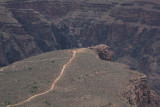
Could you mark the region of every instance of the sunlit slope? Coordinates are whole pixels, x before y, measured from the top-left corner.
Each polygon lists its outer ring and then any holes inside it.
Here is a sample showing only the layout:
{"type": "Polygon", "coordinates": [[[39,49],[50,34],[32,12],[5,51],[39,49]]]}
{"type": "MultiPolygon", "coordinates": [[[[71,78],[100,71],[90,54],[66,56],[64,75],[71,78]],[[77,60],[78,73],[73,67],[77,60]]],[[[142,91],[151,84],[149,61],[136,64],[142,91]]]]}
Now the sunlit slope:
{"type": "Polygon", "coordinates": [[[103,61],[96,57],[95,53],[88,49],[75,49],[74,51],[72,50],[56,51],[29,58],[25,60],[15,63],[10,66],[3,69],[0,73],[0,86],[2,86],[0,89],[0,103],[2,107],[8,105],[19,104],[15,107],[48,107],[46,106],[55,107],[98,107],[102,106],[119,107],[135,107],[135,105],[130,105],[128,99],[125,98],[125,93],[132,89],[133,87],[131,82],[141,79],[145,78],[145,75],[139,73],[134,71],[129,70],[127,66],[123,64],[107,61],[103,61]],[[58,80],[55,85],[54,89],[49,92],[39,96],[35,97],[32,99],[24,102],[29,98],[49,90],[53,83],[57,78],[58,80]],[[62,69],[65,71],[62,74],[62,69]],[[61,73],[62,75],[59,77],[61,73]]]}
{"type": "Polygon", "coordinates": [[[44,54],[29,58],[25,60],[18,62],[15,63],[3,69],[5,70],[1,71],[0,72],[0,97],[0,107],[4,105],[13,104],[20,102],[35,94],[42,92],[49,89],[51,85],[55,79],[59,74],[63,65],[69,60],[72,55],[70,52],[71,51],[55,51],[57,52],[53,52],[44,54]]]}

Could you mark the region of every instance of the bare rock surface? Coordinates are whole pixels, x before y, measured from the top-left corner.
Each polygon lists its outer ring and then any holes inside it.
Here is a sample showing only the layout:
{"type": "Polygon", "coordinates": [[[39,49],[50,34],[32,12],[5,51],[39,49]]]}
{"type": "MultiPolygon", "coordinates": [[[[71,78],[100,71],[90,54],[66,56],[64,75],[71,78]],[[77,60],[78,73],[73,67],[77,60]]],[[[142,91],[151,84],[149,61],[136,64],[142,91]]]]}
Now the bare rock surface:
{"type": "Polygon", "coordinates": [[[103,60],[107,60],[111,61],[112,60],[112,56],[113,52],[110,51],[108,46],[103,44],[99,45],[98,45],[94,47],[90,47],[89,49],[90,49],[96,52],[96,53],[99,57],[99,58],[103,60]]]}

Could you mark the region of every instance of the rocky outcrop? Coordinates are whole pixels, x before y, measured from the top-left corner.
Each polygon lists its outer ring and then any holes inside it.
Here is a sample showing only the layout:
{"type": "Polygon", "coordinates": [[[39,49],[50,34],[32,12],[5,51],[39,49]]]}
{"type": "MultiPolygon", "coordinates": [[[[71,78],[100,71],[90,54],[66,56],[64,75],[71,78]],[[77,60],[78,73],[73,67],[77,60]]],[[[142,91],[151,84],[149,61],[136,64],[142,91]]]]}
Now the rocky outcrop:
{"type": "Polygon", "coordinates": [[[129,86],[131,90],[128,90],[124,95],[124,97],[128,100],[131,105],[137,105],[139,107],[149,107],[147,106],[158,107],[160,104],[160,98],[155,92],[150,89],[148,83],[146,79],[146,77],[142,77],[144,78],[141,78],[133,80],[130,81],[131,85],[129,86]]]}
{"type": "Polygon", "coordinates": [[[90,49],[96,52],[96,53],[99,57],[99,58],[103,60],[107,60],[111,61],[112,60],[112,56],[113,52],[110,51],[108,46],[103,44],[99,45],[98,45],[94,47],[90,47],[89,49],[90,49]]]}
{"type": "MultiPolygon", "coordinates": [[[[144,75],[143,75],[139,78],[133,79],[129,81],[128,87],[129,91],[128,89],[124,94],[124,96],[128,101],[131,105],[134,105],[138,107],[147,107],[149,106],[156,107],[160,106],[160,99],[159,95],[152,90],[151,90],[147,81],[147,77],[144,75]]],[[[100,45],[98,45],[93,47],[89,47],[89,49],[90,49],[96,53],[102,61],[103,60],[107,60],[111,61],[112,60],[112,56],[113,52],[109,50],[109,46],[102,44],[100,45]]]]}

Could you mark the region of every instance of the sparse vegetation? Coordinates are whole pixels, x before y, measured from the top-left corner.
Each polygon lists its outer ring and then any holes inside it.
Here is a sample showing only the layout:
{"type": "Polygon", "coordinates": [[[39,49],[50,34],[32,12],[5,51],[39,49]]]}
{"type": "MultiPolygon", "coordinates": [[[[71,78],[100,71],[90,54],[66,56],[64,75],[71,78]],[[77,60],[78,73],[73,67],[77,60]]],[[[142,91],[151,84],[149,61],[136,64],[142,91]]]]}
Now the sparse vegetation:
{"type": "Polygon", "coordinates": [[[45,100],[44,103],[49,106],[51,105],[49,101],[45,100]]]}
{"type": "Polygon", "coordinates": [[[133,82],[135,81],[131,79],[131,80],[128,81],[133,82]]]}
{"type": "Polygon", "coordinates": [[[130,72],[130,74],[133,74],[133,72],[130,72]]]}
{"type": "Polygon", "coordinates": [[[78,79],[81,79],[81,76],[77,76],[78,79]]]}
{"type": "MultiPolygon", "coordinates": [[[[126,88],[130,79],[133,78],[139,77],[138,73],[130,74],[130,70],[125,69],[121,64],[113,62],[97,60],[94,55],[91,51],[84,51],[83,55],[79,52],[72,62],[70,63],[64,71],[64,75],[58,81],[55,89],[51,90],[49,94],[42,95],[37,98],[33,100],[21,105],[31,107],[33,103],[38,103],[44,106],[51,106],[53,105],[59,107],[63,107],[65,103],[69,105],[69,103],[73,105],[72,107],[81,106],[83,105],[87,107],[88,105],[94,103],[90,99],[94,97],[95,104],[100,105],[101,102],[105,101],[106,105],[113,104],[117,101],[116,103],[120,104],[124,103],[124,99],[123,101],[118,97],[116,92],[120,92],[118,95],[126,91],[126,88]],[[55,101],[51,103],[48,99],[54,99],[55,101]],[[91,74],[96,74],[99,76],[94,76],[90,77],[91,74]],[[97,72],[101,69],[104,72],[97,72]],[[78,94],[78,98],[76,93],[84,93],[82,94],[78,94]],[[73,100],[77,101],[76,105],[73,100]],[[84,105],[84,101],[87,103],[84,105]],[[96,102],[96,97],[98,99],[96,102]],[[106,99],[109,98],[109,100],[106,99]]],[[[51,83],[55,81],[64,65],[70,60],[68,59],[63,59],[61,60],[56,60],[56,64],[52,64],[50,59],[47,63],[45,61],[41,62],[37,62],[34,66],[34,63],[25,63],[26,68],[33,67],[32,71],[28,72],[22,72],[23,66],[20,68],[16,68],[17,72],[12,75],[6,76],[6,74],[0,75],[3,80],[7,78],[12,78],[17,76],[17,82],[9,80],[10,84],[15,84],[14,89],[16,90],[12,90],[12,94],[15,94],[16,96],[20,96],[20,95],[24,97],[24,99],[28,99],[29,93],[32,96],[37,95],[44,92],[49,89],[52,84],[51,83]],[[43,65],[44,69],[39,69],[39,64],[43,65]],[[20,93],[17,94],[17,89],[20,93]],[[19,90],[24,90],[20,92],[19,90]],[[47,68],[47,70],[43,71],[47,68]]],[[[0,85],[4,91],[2,95],[8,96],[8,90],[9,85],[6,85],[8,81],[4,81],[4,83],[0,81],[0,85]]],[[[6,100],[20,103],[19,97],[16,98],[13,97],[9,98],[2,98],[2,102],[6,100]]],[[[68,51],[67,55],[63,51],[60,57],[55,51],[55,56],[58,58],[65,56],[66,57],[73,55],[68,51]]],[[[44,53],[43,57],[46,56],[45,59],[51,58],[44,53]]],[[[42,57],[36,57],[38,61],[42,57]]],[[[53,58],[53,52],[51,56],[53,58]]],[[[118,107],[123,107],[122,105],[118,107]]]]}
{"type": "Polygon", "coordinates": [[[11,104],[10,101],[6,101],[3,103],[1,104],[10,105],[11,104]]]}
{"type": "Polygon", "coordinates": [[[5,105],[5,103],[0,103],[0,105],[5,105]]]}
{"type": "Polygon", "coordinates": [[[37,91],[38,87],[36,86],[37,82],[33,82],[32,89],[34,89],[30,91],[35,94],[37,93],[37,91]]]}
{"type": "Polygon", "coordinates": [[[73,79],[71,79],[71,82],[75,80],[73,79]]]}
{"type": "Polygon", "coordinates": [[[33,82],[33,84],[37,84],[37,82],[33,82]]]}
{"type": "MultiPolygon", "coordinates": [[[[159,64],[155,64],[156,66],[152,66],[153,59],[159,59],[159,38],[160,32],[159,9],[159,5],[151,2],[160,0],[141,0],[141,2],[125,0],[113,0],[102,0],[87,0],[83,2],[85,0],[75,0],[71,3],[67,0],[64,2],[57,1],[52,3],[53,0],[46,1],[44,0],[28,0],[33,2],[29,2],[24,0],[19,0],[20,2],[16,0],[0,0],[3,1],[12,1],[14,2],[1,3],[1,15],[0,32],[2,45],[1,56],[1,62],[5,64],[5,65],[13,61],[24,58],[27,56],[38,54],[44,51],[46,52],[53,49],[61,49],[85,46],[101,43],[109,44],[115,52],[115,59],[124,59],[123,57],[127,56],[129,60],[123,62],[132,64],[141,70],[152,78],[156,79],[151,86],[155,89],[159,88],[159,80],[155,71],[159,72],[159,64]],[[146,55],[151,57],[145,59],[146,55]],[[153,9],[156,5],[157,10],[153,9]],[[136,59],[135,63],[131,61],[136,59]],[[154,75],[150,75],[150,73],[154,73],[154,75]],[[138,5],[144,5],[141,7],[138,5]],[[120,3],[125,2],[127,3],[120,3]]],[[[27,64],[24,60],[23,64],[27,67],[23,70],[21,62],[17,64],[19,67],[13,68],[13,74],[10,73],[11,67],[7,68],[7,73],[0,73],[0,85],[3,91],[1,96],[7,96],[7,91],[12,91],[12,93],[18,96],[27,97],[28,91],[30,95],[30,90],[42,89],[41,91],[49,87],[58,75],[64,61],[58,61],[61,59],[55,59],[55,61],[51,58],[58,58],[62,57],[63,53],[58,57],[55,54],[50,56],[44,55],[30,58],[31,60],[25,60],[29,62],[27,64]],[[43,60],[40,64],[39,62],[33,63],[39,60],[43,60]],[[38,83],[32,84],[33,81],[37,81],[38,83]],[[28,83],[29,87],[24,88],[28,83]],[[51,83],[48,82],[46,82],[51,79],[51,83]],[[21,92],[19,94],[15,91],[21,92]],[[33,61],[31,65],[30,61],[33,61]]],[[[89,85],[94,82],[93,87],[97,84],[101,84],[109,81],[112,83],[111,79],[115,79],[120,81],[125,79],[128,83],[129,82],[126,78],[131,76],[135,76],[136,74],[131,72],[127,74],[120,71],[122,73],[117,72],[114,74],[108,72],[115,70],[117,66],[108,67],[109,71],[105,74],[95,74],[93,69],[99,68],[93,57],[93,62],[87,63],[86,62],[87,67],[83,64],[87,59],[91,60],[88,56],[84,58],[83,62],[79,61],[81,68],[75,68],[76,63],[72,66],[68,66],[67,69],[74,68],[73,77],[64,76],[62,80],[74,81],[71,79],[80,80],[85,79],[85,84],[89,85]],[[76,70],[78,75],[83,74],[83,77],[76,78],[76,70]],[[107,75],[111,75],[108,80],[106,80],[107,75]],[[83,67],[87,71],[83,72],[83,67]],[[96,79],[100,81],[102,80],[102,82],[97,82],[96,79]],[[90,82],[86,83],[88,79],[90,82]],[[86,68],[90,66],[90,69],[86,68]],[[113,78],[110,78],[113,74],[113,78]]],[[[20,100],[12,97],[8,98],[3,97],[2,102],[8,99],[14,102],[20,100]]],[[[72,71],[72,69],[65,73],[66,75],[72,71]]],[[[77,80],[70,85],[76,84],[77,80]]],[[[61,86],[65,85],[62,81],[61,86]]],[[[65,58],[68,54],[64,54],[65,58]]],[[[102,68],[106,68],[103,65],[102,68]]],[[[133,71],[135,68],[131,68],[133,71]]],[[[119,84],[123,87],[123,84],[119,84]]],[[[96,93],[96,87],[94,91],[96,93]]],[[[68,86],[67,81],[65,81],[68,86]]],[[[109,104],[110,101],[106,103],[109,104]]]]}
{"type": "Polygon", "coordinates": [[[34,89],[38,89],[38,87],[36,86],[31,87],[34,89]]]}
{"type": "Polygon", "coordinates": [[[48,81],[48,83],[52,81],[48,80],[47,83],[48,81]]]}
{"type": "Polygon", "coordinates": [[[85,79],[83,75],[79,76],[76,77],[81,81],[85,81],[83,80],[85,79]]]}
{"type": "Polygon", "coordinates": [[[33,69],[30,67],[27,69],[31,71],[33,69]]]}
{"type": "Polygon", "coordinates": [[[87,73],[85,76],[89,76],[87,73]]]}
{"type": "Polygon", "coordinates": [[[35,90],[31,90],[30,92],[36,94],[37,92],[35,90]]]}

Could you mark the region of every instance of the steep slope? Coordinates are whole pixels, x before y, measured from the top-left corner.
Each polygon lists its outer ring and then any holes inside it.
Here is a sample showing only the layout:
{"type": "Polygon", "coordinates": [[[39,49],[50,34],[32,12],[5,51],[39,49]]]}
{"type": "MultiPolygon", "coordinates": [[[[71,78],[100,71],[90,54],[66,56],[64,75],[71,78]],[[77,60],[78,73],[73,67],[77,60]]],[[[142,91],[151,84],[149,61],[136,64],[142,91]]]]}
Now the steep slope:
{"type": "Polygon", "coordinates": [[[13,18],[12,14],[9,10],[4,7],[1,7],[0,5],[0,66],[4,66],[12,63],[18,60],[21,60],[27,57],[41,53],[41,51],[35,42],[33,37],[28,35],[24,30],[20,23],[14,18],[13,18]]]}
{"type": "Polygon", "coordinates": [[[95,45],[103,43],[109,45],[114,52],[114,56],[112,60],[120,62],[129,65],[131,69],[139,71],[145,73],[148,77],[149,84],[150,84],[152,89],[156,90],[156,92],[160,93],[160,57],[159,53],[160,49],[159,47],[160,33],[160,4],[159,0],[91,0],[50,0],[46,1],[42,0],[1,0],[0,5],[0,66],[5,66],[10,64],[18,60],[20,60],[30,56],[36,55],[41,53],[59,49],[64,49],[82,47],[86,47],[95,45]]]}
{"type": "Polygon", "coordinates": [[[86,48],[81,49],[56,51],[40,55],[23,60],[1,69],[0,74],[0,97],[0,106],[15,107],[45,107],[49,106],[66,107],[101,107],[145,107],[149,106],[156,107],[158,103],[159,98],[152,95],[152,91],[150,90],[144,74],[139,73],[135,71],[129,70],[128,66],[123,64],[106,61],[99,59],[94,52],[86,48]]]}

